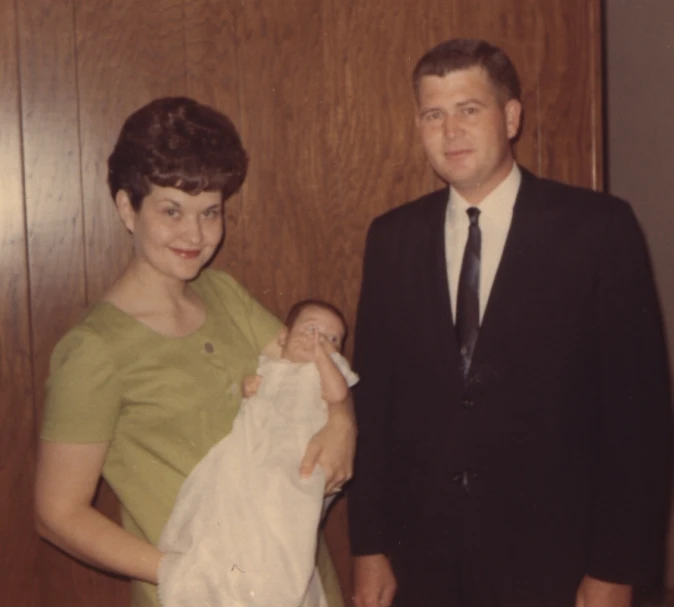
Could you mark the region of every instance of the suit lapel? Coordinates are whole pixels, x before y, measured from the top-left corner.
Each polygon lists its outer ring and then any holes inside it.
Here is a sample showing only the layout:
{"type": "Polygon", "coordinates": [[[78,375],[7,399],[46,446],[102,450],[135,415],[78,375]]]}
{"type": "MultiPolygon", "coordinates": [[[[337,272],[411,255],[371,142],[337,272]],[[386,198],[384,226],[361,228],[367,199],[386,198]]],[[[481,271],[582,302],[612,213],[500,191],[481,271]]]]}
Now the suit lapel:
{"type": "Polygon", "coordinates": [[[513,211],[512,222],[484,315],[473,359],[473,364],[478,364],[481,358],[492,353],[498,346],[512,331],[511,325],[515,310],[519,304],[517,295],[528,289],[529,285],[534,284],[539,271],[544,266],[549,246],[553,239],[545,236],[555,227],[548,224],[553,222],[552,214],[546,214],[538,193],[538,178],[522,168],[522,181],[513,211]]]}
{"type": "Polygon", "coordinates": [[[426,322],[433,323],[432,331],[437,341],[437,358],[441,365],[446,369],[456,370],[456,380],[460,382],[459,352],[455,334],[448,280],[445,246],[445,226],[447,203],[449,196],[449,190],[444,188],[433,202],[427,221],[428,237],[427,261],[424,265],[429,268],[428,281],[428,293],[432,303],[432,313],[426,322]]]}

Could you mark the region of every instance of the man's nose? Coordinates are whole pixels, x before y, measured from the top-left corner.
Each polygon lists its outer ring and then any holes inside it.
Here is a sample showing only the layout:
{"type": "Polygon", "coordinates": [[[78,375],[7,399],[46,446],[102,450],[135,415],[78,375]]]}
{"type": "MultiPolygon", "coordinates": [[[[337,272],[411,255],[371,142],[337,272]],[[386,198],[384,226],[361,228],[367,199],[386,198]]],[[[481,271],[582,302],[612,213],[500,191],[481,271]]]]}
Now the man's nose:
{"type": "Polygon", "coordinates": [[[457,118],[450,115],[445,118],[443,126],[444,133],[447,138],[454,138],[462,132],[463,128],[461,122],[458,118],[457,118]]]}

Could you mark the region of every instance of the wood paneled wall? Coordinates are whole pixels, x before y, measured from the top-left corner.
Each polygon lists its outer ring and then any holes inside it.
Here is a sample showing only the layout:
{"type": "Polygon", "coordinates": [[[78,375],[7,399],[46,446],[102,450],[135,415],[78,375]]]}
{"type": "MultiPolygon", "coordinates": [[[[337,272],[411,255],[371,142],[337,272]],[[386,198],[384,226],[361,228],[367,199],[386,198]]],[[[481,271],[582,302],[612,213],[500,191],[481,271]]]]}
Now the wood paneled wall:
{"type": "MultiPolygon", "coordinates": [[[[518,146],[519,161],[540,174],[595,188],[601,185],[600,0],[245,0],[97,0],[0,0],[0,496],[0,588],[6,605],[65,607],[124,605],[129,593],[126,583],[84,568],[37,539],[32,529],[32,491],[36,439],[49,354],[56,341],[104,291],[129,259],[129,242],[107,193],[105,161],[125,116],[157,95],[187,94],[226,112],[237,123],[252,160],[246,186],[227,206],[227,238],[215,265],[230,271],[279,316],[299,297],[320,296],[336,302],[353,321],[357,300],[365,229],[374,216],[439,184],[426,165],[414,131],[410,72],[424,49],[453,36],[484,37],[506,48],[519,67],[525,90],[525,128],[518,146]]],[[[327,530],[346,589],[350,585],[343,502],[333,512],[327,530]]],[[[97,503],[116,517],[115,499],[104,486],[97,503]]]]}

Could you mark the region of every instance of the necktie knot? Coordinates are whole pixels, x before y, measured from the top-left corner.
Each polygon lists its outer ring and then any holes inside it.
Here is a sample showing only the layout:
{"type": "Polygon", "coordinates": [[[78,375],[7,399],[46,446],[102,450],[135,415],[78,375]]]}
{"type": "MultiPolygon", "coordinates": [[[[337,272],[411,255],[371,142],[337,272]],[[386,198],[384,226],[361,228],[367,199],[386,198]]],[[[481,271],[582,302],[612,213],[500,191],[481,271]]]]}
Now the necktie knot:
{"type": "Polygon", "coordinates": [[[472,226],[478,225],[479,216],[481,211],[476,207],[469,207],[466,211],[469,218],[470,224],[472,226]]]}

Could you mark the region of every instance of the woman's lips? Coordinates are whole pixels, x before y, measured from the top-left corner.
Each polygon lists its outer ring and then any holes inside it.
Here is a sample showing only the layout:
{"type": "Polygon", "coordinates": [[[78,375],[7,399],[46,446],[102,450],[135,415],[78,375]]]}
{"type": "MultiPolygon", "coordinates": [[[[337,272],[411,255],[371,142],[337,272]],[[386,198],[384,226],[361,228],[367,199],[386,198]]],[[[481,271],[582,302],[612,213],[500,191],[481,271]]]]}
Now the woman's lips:
{"type": "Polygon", "coordinates": [[[201,250],[186,250],[174,248],[171,248],[172,251],[182,258],[187,259],[194,259],[199,257],[201,250]]]}

